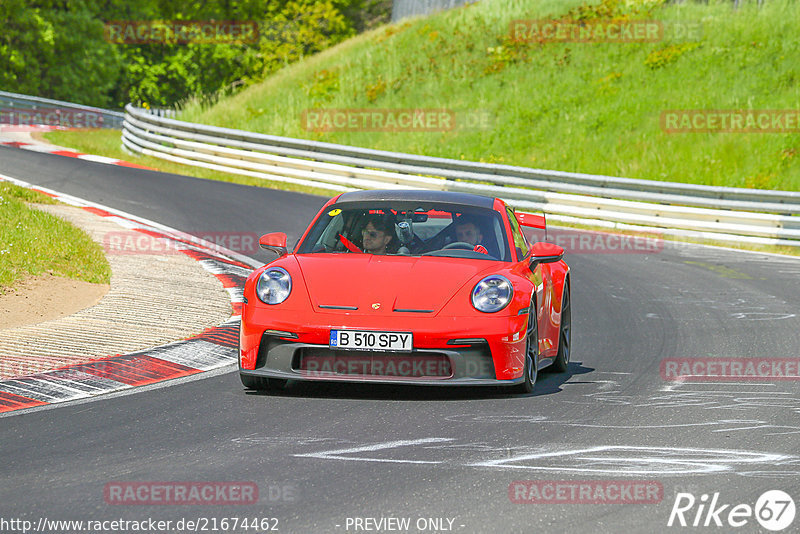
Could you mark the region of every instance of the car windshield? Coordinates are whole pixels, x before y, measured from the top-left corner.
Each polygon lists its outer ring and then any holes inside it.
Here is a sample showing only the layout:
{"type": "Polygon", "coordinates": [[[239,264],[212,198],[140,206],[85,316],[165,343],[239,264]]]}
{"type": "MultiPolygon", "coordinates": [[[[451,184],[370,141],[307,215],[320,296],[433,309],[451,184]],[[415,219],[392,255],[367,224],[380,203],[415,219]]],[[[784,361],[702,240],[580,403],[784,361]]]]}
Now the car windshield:
{"type": "Polygon", "coordinates": [[[495,210],[447,205],[425,204],[415,205],[357,205],[347,204],[330,206],[318,219],[297,250],[298,254],[319,253],[363,253],[414,256],[438,256],[510,261],[510,253],[505,229],[499,214],[495,210]]]}

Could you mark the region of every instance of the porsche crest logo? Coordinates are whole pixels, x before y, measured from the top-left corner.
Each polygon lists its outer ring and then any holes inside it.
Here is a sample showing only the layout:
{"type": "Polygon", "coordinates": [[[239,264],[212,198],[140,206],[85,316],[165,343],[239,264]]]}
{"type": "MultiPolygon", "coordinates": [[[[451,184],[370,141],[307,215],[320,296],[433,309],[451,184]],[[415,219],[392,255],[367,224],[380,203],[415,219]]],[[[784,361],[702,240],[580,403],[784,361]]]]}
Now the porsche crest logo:
{"type": "Polygon", "coordinates": [[[378,310],[381,306],[381,304],[379,303],[374,303],[370,306],[375,310],[378,310]]]}

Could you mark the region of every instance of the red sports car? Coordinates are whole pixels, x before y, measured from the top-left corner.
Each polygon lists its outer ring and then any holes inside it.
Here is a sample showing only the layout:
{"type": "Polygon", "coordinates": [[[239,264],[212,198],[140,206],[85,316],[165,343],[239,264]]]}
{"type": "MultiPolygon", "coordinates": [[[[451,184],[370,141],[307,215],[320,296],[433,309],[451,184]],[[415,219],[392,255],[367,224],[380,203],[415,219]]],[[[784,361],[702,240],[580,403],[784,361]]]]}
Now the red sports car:
{"type": "Polygon", "coordinates": [[[532,392],[539,369],[550,366],[563,373],[570,359],[570,293],[569,270],[560,247],[543,241],[529,246],[520,226],[544,227],[543,216],[516,213],[500,199],[451,192],[410,190],[369,190],[342,194],[330,200],[319,212],[292,253],[287,253],[285,233],[262,235],[261,247],[277,252],[278,258],[253,272],[246,281],[240,333],[240,377],[245,387],[255,389],[282,388],[288,380],[364,382],[368,381],[422,385],[478,385],[509,386],[522,393],[532,392]]]}

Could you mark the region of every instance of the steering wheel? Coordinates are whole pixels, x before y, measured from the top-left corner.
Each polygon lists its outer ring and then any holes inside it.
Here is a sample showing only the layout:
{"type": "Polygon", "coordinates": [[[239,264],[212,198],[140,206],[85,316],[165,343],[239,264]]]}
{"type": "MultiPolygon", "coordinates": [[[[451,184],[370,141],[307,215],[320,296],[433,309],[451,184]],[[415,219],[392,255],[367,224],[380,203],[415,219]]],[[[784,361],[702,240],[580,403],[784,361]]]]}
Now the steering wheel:
{"type": "Polygon", "coordinates": [[[444,246],[441,250],[454,249],[461,249],[470,250],[470,251],[474,249],[474,245],[466,242],[454,242],[444,246]]]}

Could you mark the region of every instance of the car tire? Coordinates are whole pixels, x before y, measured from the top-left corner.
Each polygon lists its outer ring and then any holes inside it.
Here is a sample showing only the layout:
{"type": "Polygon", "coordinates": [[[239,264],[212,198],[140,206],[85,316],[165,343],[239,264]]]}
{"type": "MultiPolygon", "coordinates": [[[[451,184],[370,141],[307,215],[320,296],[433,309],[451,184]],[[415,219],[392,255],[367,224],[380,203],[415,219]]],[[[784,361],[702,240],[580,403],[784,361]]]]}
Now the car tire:
{"type": "Polygon", "coordinates": [[[564,287],[561,312],[561,323],[559,327],[559,342],[557,354],[551,368],[555,372],[563,373],[567,371],[570,360],[571,352],[571,299],[569,283],[567,280],[564,287]]]}
{"type": "Polygon", "coordinates": [[[245,388],[258,391],[275,390],[279,390],[284,389],[288,381],[284,379],[273,379],[269,378],[240,374],[240,378],[242,383],[245,388]]]}
{"type": "Polygon", "coordinates": [[[529,394],[533,392],[535,387],[535,383],[538,377],[538,330],[536,308],[535,303],[532,301],[528,314],[528,327],[526,333],[526,354],[524,367],[523,371],[524,381],[515,387],[515,392],[519,394],[529,394]]]}

